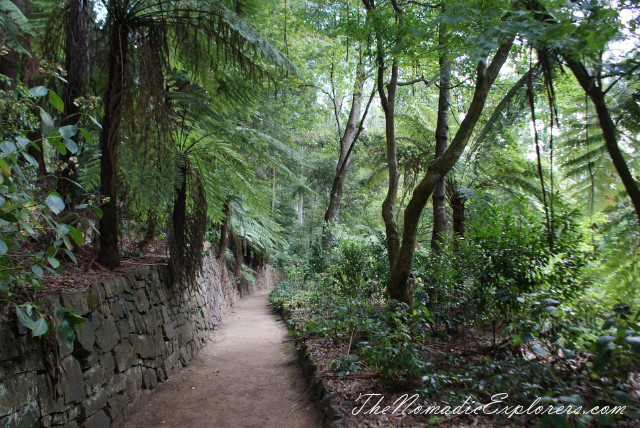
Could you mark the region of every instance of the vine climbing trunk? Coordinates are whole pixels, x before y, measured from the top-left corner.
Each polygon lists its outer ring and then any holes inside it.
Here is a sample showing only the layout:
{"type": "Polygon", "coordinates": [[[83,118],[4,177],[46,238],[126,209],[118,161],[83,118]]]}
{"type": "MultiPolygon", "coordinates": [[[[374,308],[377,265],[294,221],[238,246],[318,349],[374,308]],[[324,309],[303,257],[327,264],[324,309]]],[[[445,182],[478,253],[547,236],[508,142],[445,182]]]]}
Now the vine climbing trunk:
{"type": "Polygon", "coordinates": [[[102,206],[103,216],[100,222],[100,248],[97,261],[107,267],[117,267],[121,264],[118,249],[118,224],[116,198],[117,194],[117,174],[118,152],[120,141],[119,133],[122,114],[125,71],[127,63],[129,27],[121,24],[116,19],[110,25],[110,35],[108,61],[109,66],[107,88],[104,102],[105,110],[102,126],[101,139],[101,180],[100,193],[104,201],[102,206]]]}
{"type": "Polygon", "coordinates": [[[406,303],[411,307],[413,303],[413,288],[412,283],[409,279],[415,252],[417,231],[420,217],[429,197],[439,182],[454,165],[462,154],[482,112],[490,89],[507,59],[515,37],[511,36],[501,42],[490,64],[486,67],[484,61],[480,61],[477,67],[476,83],[473,97],[466,115],[446,151],[429,166],[424,177],[414,190],[411,198],[404,212],[404,226],[401,245],[396,264],[392,266],[390,278],[387,287],[390,297],[406,303]]]}
{"type": "MultiPolygon", "coordinates": [[[[439,95],[437,121],[435,133],[435,159],[443,155],[447,147],[449,127],[448,120],[449,111],[450,81],[451,67],[447,55],[446,47],[447,41],[447,31],[445,23],[441,23],[439,27],[439,44],[441,49],[443,49],[439,59],[440,72],[439,95]]],[[[434,190],[432,198],[433,210],[433,226],[431,242],[431,247],[436,253],[440,253],[444,243],[446,226],[447,221],[446,214],[446,182],[445,177],[442,177],[436,186],[434,190]]]]}

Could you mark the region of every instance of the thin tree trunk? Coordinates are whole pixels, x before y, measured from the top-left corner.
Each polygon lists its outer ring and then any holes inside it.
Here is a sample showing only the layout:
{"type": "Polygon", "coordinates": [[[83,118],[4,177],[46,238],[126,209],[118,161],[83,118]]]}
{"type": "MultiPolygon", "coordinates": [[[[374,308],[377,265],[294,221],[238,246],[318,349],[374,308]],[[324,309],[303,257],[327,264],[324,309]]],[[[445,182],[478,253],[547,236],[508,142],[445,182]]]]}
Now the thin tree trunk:
{"type": "MultiPolygon", "coordinates": [[[[325,222],[335,222],[338,220],[342,195],[344,190],[344,186],[347,170],[352,160],[351,156],[352,148],[355,143],[363,97],[363,88],[365,80],[363,61],[360,61],[357,79],[354,89],[350,111],[347,122],[340,140],[340,154],[330,196],[329,204],[324,217],[325,222]]],[[[339,116],[335,119],[339,121],[339,116]]]]}
{"type": "Polygon", "coordinates": [[[236,277],[240,277],[242,269],[243,261],[243,240],[236,236],[235,243],[235,256],[234,273],[236,277]]]}
{"type": "MultiPolygon", "coordinates": [[[[448,121],[450,89],[450,79],[451,69],[446,50],[441,53],[439,60],[440,70],[440,81],[437,122],[435,134],[435,159],[439,158],[446,150],[448,143],[448,138],[449,126],[448,121]]],[[[433,227],[431,243],[431,247],[436,253],[440,253],[444,243],[447,218],[446,217],[446,190],[445,177],[442,177],[434,190],[432,199],[433,209],[433,227]]],[[[447,31],[445,23],[441,23],[439,30],[439,46],[444,49],[447,43],[447,31]]]]}
{"type": "Polygon", "coordinates": [[[225,216],[220,232],[220,239],[218,243],[217,252],[217,258],[225,257],[225,253],[228,243],[228,237],[231,219],[230,218],[231,212],[229,203],[226,203],[223,209],[223,212],[225,216]]]}
{"type": "MultiPolygon", "coordinates": [[[[385,86],[385,66],[382,37],[381,33],[376,31],[377,54],[376,52],[377,73],[376,84],[385,118],[386,151],[388,174],[388,187],[387,194],[382,204],[382,216],[385,226],[389,266],[392,270],[397,260],[400,244],[400,235],[396,219],[396,205],[400,173],[398,168],[397,155],[397,146],[395,136],[395,98],[398,80],[398,65],[395,58],[392,63],[390,81],[385,86]]],[[[372,12],[375,8],[373,0],[362,0],[367,12],[372,12]]],[[[400,13],[397,9],[395,13],[400,13]]]]}
{"type": "Polygon", "coordinates": [[[394,268],[400,247],[400,235],[396,218],[396,208],[399,180],[400,175],[398,167],[397,156],[397,146],[395,136],[395,94],[397,85],[398,71],[397,62],[393,62],[390,81],[387,85],[388,97],[384,93],[384,66],[383,62],[378,64],[378,90],[384,110],[385,120],[386,151],[388,172],[388,187],[387,194],[382,204],[382,216],[385,224],[388,252],[388,256],[390,269],[394,268]]]}
{"type": "Polygon", "coordinates": [[[450,192],[449,200],[452,210],[452,223],[453,233],[460,237],[464,237],[465,206],[465,202],[462,196],[454,184],[450,192]]]}
{"type": "Polygon", "coordinates": [[[532,77],[533,70],[530,65],[528,74],[529,76],[527,86],[527,96],[529,103],[531,114],[531,119],[534,135],[534,140],[536,152],[537,170],[541,188],[543,207],[545,215],[545,220],[548,244],[551,251],[553,250],[553,237],[550,220],[549,209],[543,171],[541,161],[541,156],[539,140],[539,135],[537,131],[534,99],[532,77]]]}
{"type": "Polygon", "coordinates": [[[445,153],[429,166],[424,177],[414,190],[411,198],[404,212],[404,228],[402,238],[402,242],[396,264],[392,267],[391,274],[387,287],[390,297],[406,303],[411,307],[413,303],[413,291],[412,280],[408,282],[415,253],[417,229],[421,215],[429,197],[439,182],[454,165],[464,150],[484,107],[488,93],[500,70],[507,59],[515,37],[511,37],[502,42],[489,66],[485,67],[483,62],[478,63],[476,84],[473,98],[466,115],[445,153]]]}
{"type": "MultiPolygon", "coordinates": [[[[85,91],[86,73],[88,61],[89,39],[87,25],[87,19],[88,5],[87,0],[70,0],[68,14],[67,33],[65,51],[66,58],[65,67],[67,71],[67,83],[64,88],[63,97],[65,108],[65,115],[62,121],[62,125],[77,125],[80,112],[79,108],[74,104],[74,100],[83,95],[85,91]]],[[[57,189],[65,200],[68,194],[71,201],[77,188],[74,183],[77,179],[76,169],[77,165],[74,159],[76,154],[68,152],[60,157],[65,166],[59,174],[57,189]]],[[[80,141],[80,132],[72,138],[79,147],[80,141]]]]}
{"type": "Polygon", "coordinates": [[[170,262],[171,279],[172,285],[177,285],[183,278],[184,257],[186,244],[185,238],[186,218],[186,190],[187,185],[186,180],[187,169],[186,165],[180,168],[181,179],[179,186],[175,190],[177,196],[174,202],[172,214],[172,232],[170,262]]]}
{"type": "Polygon", "coordinates": [[[108,267],[116,267],[120,265],[118,245],[117,188],[118,151],[120,143],[120,137],[119,133],[123,106],[124,74],[127,62],[129,28],[114,21],[110,29],[110,46],[108,58],[109,68],[106,94],[105,99],[105,114],[103,119],[101,137],[101,196],[108,200],[102,205],[103,215],[100,224],[101,244],[98,258],[98,262],[108,267]]]}
{"type": "Polygon", "coordinates": [[[303,223],[303,213],[304,197],[302,193],[301,192],[300,197],[299,203],[296,207],[297,212],[298,216],[298,222],[301,226],[303,223]]]}

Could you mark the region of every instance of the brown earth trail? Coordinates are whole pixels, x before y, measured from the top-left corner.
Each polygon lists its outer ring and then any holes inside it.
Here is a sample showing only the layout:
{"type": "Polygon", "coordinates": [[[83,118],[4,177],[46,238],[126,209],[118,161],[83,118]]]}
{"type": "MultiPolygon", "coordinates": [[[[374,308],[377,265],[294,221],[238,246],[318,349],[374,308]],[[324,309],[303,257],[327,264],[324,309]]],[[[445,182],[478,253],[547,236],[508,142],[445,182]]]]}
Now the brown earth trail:
{"type": "Polygon", "coordinates": [[[277,322],[268,305],[268,290],[263,289],[237,302],[229,313],[209,344],[201,350],[197,358],[192,364],[170,378],[150,400],[138,406],[137,411],[129,417],[124,426],[128,428],[170,426],[225,428],[238,427],[310,428],[321,426],[313,405],[308,399],[309,394],[299,368],[293,344],[287,340],[287,331],[284,323],[277,322]]]}

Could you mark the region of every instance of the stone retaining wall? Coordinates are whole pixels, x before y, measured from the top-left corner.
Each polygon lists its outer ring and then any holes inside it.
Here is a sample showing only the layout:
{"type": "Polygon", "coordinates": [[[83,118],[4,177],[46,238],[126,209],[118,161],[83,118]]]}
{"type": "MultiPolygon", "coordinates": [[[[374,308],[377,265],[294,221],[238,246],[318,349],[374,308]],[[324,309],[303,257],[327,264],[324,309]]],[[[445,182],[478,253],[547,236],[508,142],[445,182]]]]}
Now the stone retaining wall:
{"type": "MultiPolygon", "coordinates": [[[[238,298],[238,288],[230,278],[224,264],[210,256],[205,259],[205,268],[197,283],[188,289],[174,290],[167,285],[167,269],[163,267],[140,267],[131,275],[125,275],[93,285],[86,290],[45,297],[40,308],[53,315],[60,305],[71,309],[88,320],[76,332],[77,336],[73,351],[62,348],[59,357],[62,375],[57,387],[59,398],[53,399],[52,381],[47,369],[47,361],[54,362],[55,358],[40,339],[33,339],[17,321],[0,323],[0,427],[79,426],[94,428],[120,426],[136,401],[146,397],[171,374],[190,363],[207,341],[228,307],[238,298]]],[[[263,267],[257,276],[255,287],[272,287],[278,272],[270,267],[263,267]]]]}

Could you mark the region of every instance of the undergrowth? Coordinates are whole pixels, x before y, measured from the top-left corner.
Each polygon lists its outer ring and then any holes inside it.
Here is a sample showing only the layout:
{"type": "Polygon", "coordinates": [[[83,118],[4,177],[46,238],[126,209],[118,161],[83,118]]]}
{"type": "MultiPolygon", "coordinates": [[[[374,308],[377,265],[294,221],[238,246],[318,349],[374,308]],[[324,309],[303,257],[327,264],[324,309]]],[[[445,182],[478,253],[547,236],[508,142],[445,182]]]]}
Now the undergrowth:
{"type": "MultiPolygon", "coordinates": [[[[288,267],[286,280],[277,285],[270,296],[271,307],[288,315],[296,337],[322,339],[327,347],[347,344],[345,353],[331,362],[330,367],[338,377],[366,371],[374,374],[379,389],[386,391],[407,391],[443,404],[488,403],[495,394],[507,393],[506,405],[527,407],[532,403],[554,409],[558,414],[518,415],[520,423],[561,427],[624,424],[638,418],[638,377],[640,342],[637,310],[626,304],[619,304],[612,308],[589,299],[590,279],[583,271],[590,260],[572,239],[578,233],[569,219],[557,233],[554,251],[550,251],[534,219],[520,213],[516,205],[504,207],[492,222],[472,222],[466,237],[447,244],[442,255],[419,251],[414,268],[416,287],[416,305],[412,308],[388,298],[383,289],[387,274],[383,242],[344,235],[334,236],[331,251],[314,250],[309,263],[288,267]],[[624,406],[623,415],[575,413],[566,411],[568,405],[585,409],[624,406]]],[[[483,209],[497,209],[489,205],[483,209]]]]}

